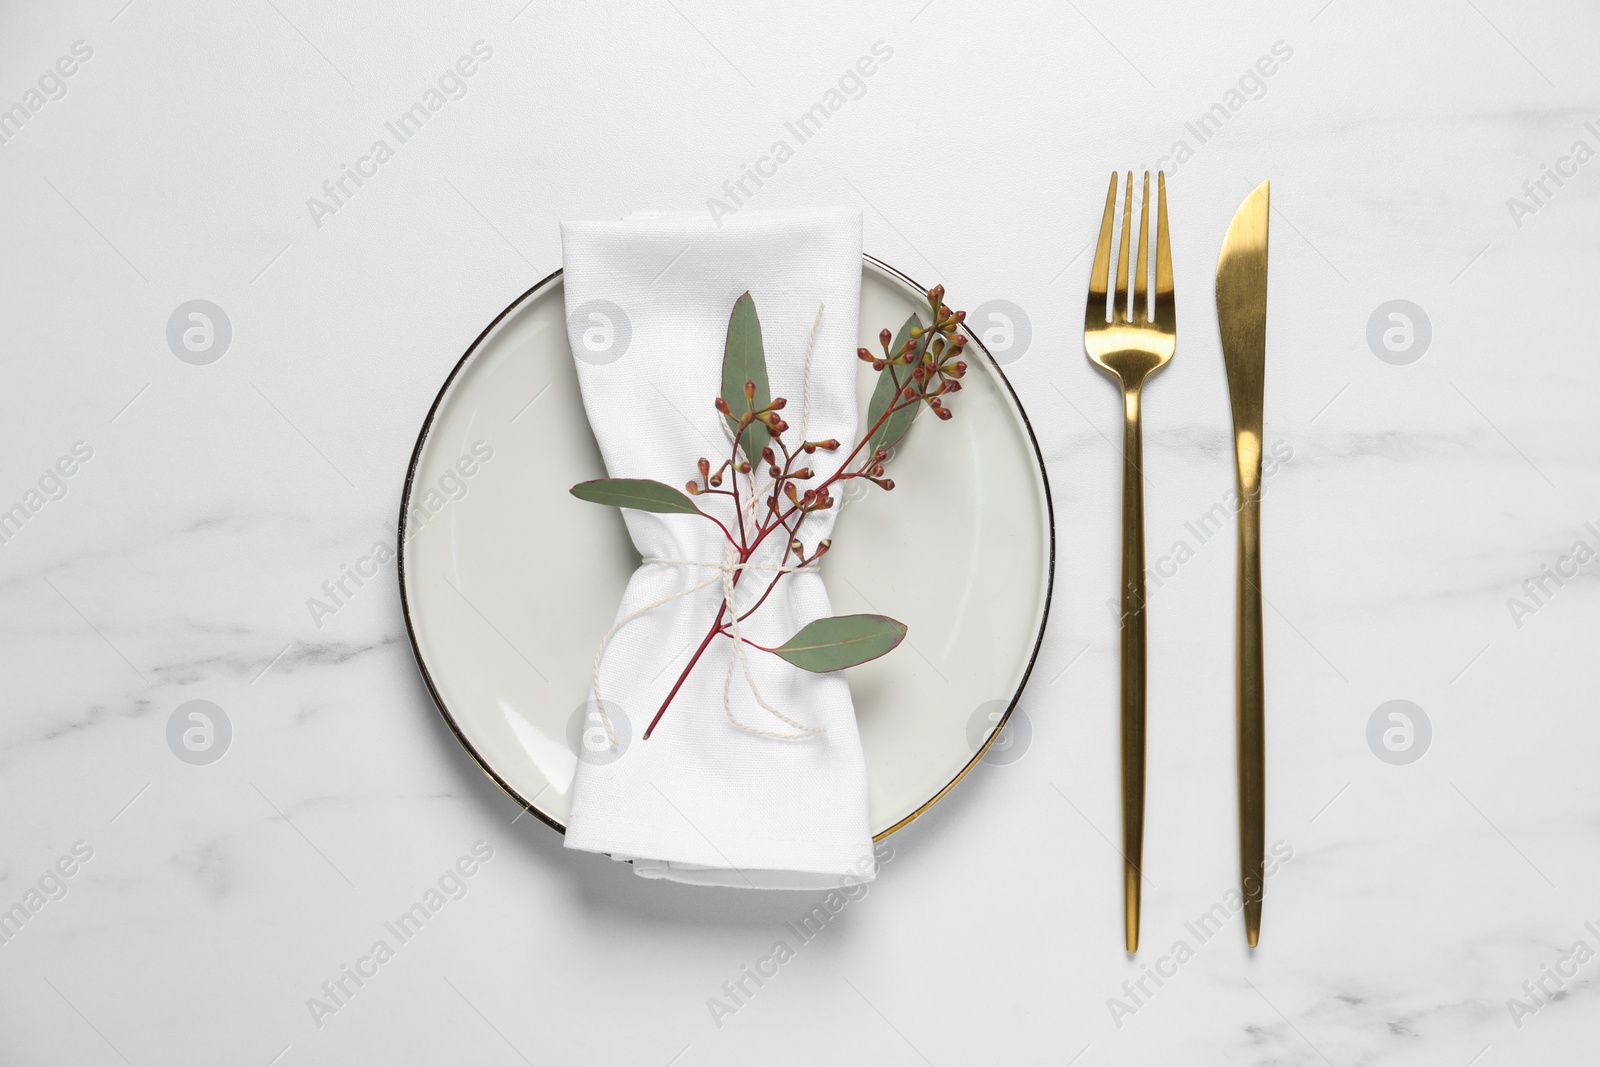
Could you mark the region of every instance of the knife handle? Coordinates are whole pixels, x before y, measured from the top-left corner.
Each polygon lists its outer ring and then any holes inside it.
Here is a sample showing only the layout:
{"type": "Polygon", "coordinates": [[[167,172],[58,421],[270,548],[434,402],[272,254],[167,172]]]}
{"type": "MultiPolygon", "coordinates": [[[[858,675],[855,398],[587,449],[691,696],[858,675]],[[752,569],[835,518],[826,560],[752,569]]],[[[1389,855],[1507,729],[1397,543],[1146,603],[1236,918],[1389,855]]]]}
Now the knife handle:
{"type": "Polygon", "coordinates": [[[1125,417],[1123,491],[1123,533],[1120,647],[1121,657],[1121,767],[1126,951],[1131,954],[1137,950],[1139,938],[1146,751],[1146,658],[1144,528],[1142,482],[1141,388],[1124,389],[1125,417]]]}
{"type": "Polygon", "coordinates": [[[1252,948],[1258,944],[1264,886],[1264,814],[1265,800],[1263,635],[1260,554],[1260,494],[1258,459],[1253,479],[1240,478],[1237,622],[1237,746],[1239,793],[1240,870],[1247,941],[1252,948]]]}

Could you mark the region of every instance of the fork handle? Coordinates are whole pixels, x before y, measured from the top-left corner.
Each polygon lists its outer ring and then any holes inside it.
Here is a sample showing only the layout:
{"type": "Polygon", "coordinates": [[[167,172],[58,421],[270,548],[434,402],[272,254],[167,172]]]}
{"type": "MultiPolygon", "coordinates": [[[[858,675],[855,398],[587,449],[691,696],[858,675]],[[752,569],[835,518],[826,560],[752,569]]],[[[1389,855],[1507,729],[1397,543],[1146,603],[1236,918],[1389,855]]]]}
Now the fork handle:
{"type": "Polygon", "coordinates": [[[1145,781],[1146,677],[1145,579],[1142,474],[1141,384],[1124,388],[1123,540],[1120,643],[1121,659],[1121,766],[1126,950],[1131,954],[1137,950],[1139,938],[1145,781]]]}

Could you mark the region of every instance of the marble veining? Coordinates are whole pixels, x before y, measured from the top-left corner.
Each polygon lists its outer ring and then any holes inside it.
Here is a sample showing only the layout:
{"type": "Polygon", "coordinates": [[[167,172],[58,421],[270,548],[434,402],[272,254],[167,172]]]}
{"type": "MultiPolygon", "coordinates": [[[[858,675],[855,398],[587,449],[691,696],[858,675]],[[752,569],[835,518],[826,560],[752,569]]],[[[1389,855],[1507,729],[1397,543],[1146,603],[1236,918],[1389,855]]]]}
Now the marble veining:
{"type": "Polygon", "coordinates": [[[1600,494],[1594,426],[1600,364],[1581,332],[1600,268],[1600,165],[1553,171],[1600,116],[1591,5],[1273,3],[994,6],[947,0],[737,10],[697,1],[607,8],[477,0],[445,8],[65,2],[0,17],[0,195],[5,203],[0,411],[0,990],[3,1064],[924,1064],[1507,1065],[1590,1062],[1600,986],[1600,807],[1596,573],[1600,494]],[[802,109],[834,91],[846,102],[769,177],[749,210],[831,203],[864,211],[868,250],[973,308],[1003,299],[1029,319],[1031,342],[1003,357],[1046,456],[1058,526],[1056,605],[1023,708],[1033,733],[1021,760],[978,769],[894,846],[879,881],[808,940],[790,929],[823,898],[646,884],[599,857],[573,855],[478,770],[433,707],[405,639],[393,560],[329,593],[379,543],[392,549],[403,474],[425,412],[462,350],[513,297],[560,265],[559,220],[704,206],[802,109]],[[1115,711],[1120,409],[1081,351],[1081,304],[1108,171],[1151,165],[1278,40],[1294,54],[1170,175],[1179,352],[1145,396],[1147,551],[1164,569],[1152,603],[1145,952],[1121,952],[1115,711]],[[1211,297],[1217,247],[1237,202],[1263,177],[1273,181],[1266,438],[1293,450],[1266,485],[1268,838],[1294,850],[1268,889],[1261,949],[1248,953],[1236,917],[1202,940],[1191,928],[1234,880],[1233,531],[1195,526],[1233,491],[1229,412],[1211,297]],[[385,119],[434,91],[450,103],[328,213],[306,207],[324,179],[355,167],[385,119]],[[1428,348],[1383,351],[1384,309],[1401,299],[1423,311],[1428,348]],[[229,338],[184,348],[194,300],[220,308],[229,338]],[[733,1004],[728,989],[782,940],[794,956],[733,1004]],[[385,927],[432,891],[449,901],[404,941],[385,927]],[[440,872],[492,850],[460,890],[440,872]],[[54,478],[76,441],[93,456],[54,478]],[[1400,699],[1427,721],[1381,718],[1400,699]],[[440,75],[489,50],[470,78],[440,75]],[[871,77],[840,74],[888,51],[871,77]]]}

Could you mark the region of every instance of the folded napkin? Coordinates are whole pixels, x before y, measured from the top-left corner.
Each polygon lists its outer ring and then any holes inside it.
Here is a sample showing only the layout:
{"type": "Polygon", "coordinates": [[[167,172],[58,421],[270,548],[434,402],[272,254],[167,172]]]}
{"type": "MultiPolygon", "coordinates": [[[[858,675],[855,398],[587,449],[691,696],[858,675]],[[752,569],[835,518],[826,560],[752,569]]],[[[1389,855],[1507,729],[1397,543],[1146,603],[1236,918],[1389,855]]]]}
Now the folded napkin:
{"type": "MultiPolygon", "coordinates": [[[[720,571],[728,546],[720,530],[702,517],[623,510],[622,515],[643,563],[628,584],[599,667],[600,705],[592,692],[565,845],[629,860],[641,876],[699,884],[765,888],[811,888],[869,879],[875,872],[868,815],[866,771],[847,681],[842,674],[811,674],[754,649],[729,677],[732,639],[714,639],[647,742],[640,737],[713,622],[726,594],[720,571]]],[[[853,444],[857,421],[857,343],[862,244],[860,213],[744,212],[715,226],[702,215],[665,214],[562,225],[564,286],[570,340],[586,411],[610,477],[650,478],[678,488],[694,477],[700,456],[719,467],[732,439],[715,407],[729,317],[741,293],[751,292],[761,323],[772,396],[787,397],[785,440],[837,440],[853,444]]],[[[746,637],[769,648],[782,644],[809,621],[833,614],[819,573],[789,572],[742,629],[746,637]]],[[[809,551],[830,532],[838,508],[809,516],[800,534],[809,551]]],[[[772,578],[771,571],[748,570],[735,590],[736,604],[750,605],[772,578]]],[[[695,502],[733,527],[735,510],[727,497],[710,495],[695,502]]],[[[784,537],[771,536],[752,563],[777,566],[784,537]]],[[[819,452],[813,468],[831,474],[828,454],[819,452]]]]}

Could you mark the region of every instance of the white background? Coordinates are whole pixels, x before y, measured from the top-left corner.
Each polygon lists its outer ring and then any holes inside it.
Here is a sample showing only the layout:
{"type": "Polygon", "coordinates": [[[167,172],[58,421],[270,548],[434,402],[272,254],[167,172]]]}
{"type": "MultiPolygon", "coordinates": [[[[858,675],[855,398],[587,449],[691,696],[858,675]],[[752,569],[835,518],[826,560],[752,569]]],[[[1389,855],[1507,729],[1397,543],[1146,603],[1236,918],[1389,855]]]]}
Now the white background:
{"type": "Polygon", "coordinates": [[[1593,1054],[1597,958],[1544,1007],[1521,988],[1600,927],[1594,578],[1589,568],[1516,620],[1506,603],[1600,521],[1594,425],[1600,370],[1582,315],[1593,303],[1600,164],[1589,163],[1517,221],[1506,204],[1600,119],[1593,59],[1600,19],[1586,4],[1456,3],[1013,4],[950,0],[779,6],[661,0],[631,4],[96,1],[10,6],[0,22],[0,107],[11,106],[78,40],[94,54],[0,151],[0,510],[18,502],[78,440],[94,455],[0,550],[0,909],[13,905],[78,840],[94,855],[0,952],[0,1059],[9,1064],[675,1063],[680,1064],[1570,1064],[1593,1054]],[[306,601],[391,533],[406,463],[425,410],[458,354],[511,298],[559,265],[558,220],[703,206],[881,40],[894,55],[758,192],[750,208],[837,203],[865,211],[868,250],[949,292],[954,307],[1008,299],[1029,316],[1033,341],[1009,368],[1047,455],[1059,522],[1056,609],[1025,705],[1034,739],[1019,763],[981,767],[928,816],[899,835],[881,878],[719,1028],[706,1005],[817,900],[644,883],[603,858],[571,854],[480,774],[430,705],[405,638],[391,566],[318,627],[306,601]],[[1185,539],[1195,552],[1152,594],[1146,949],[1132,962],[1120,948],[1115,622],[1120,406],[1080,346],[1087,257],[1111,169],[1152,166],[1182,137],[1195,151],[1170,177],[1180,342],[1146,396],[1147,528],[1152,566],[1185,539]],[[1232,532],[1199,546],[1186,528],[1232,488],[1228,404],[1212,305],[1215,256],[1232,210],[1263,177],[1274,181],[1266,437],[1294,454],[1266,484],[1269,835],[1294,851],[1270,883],[1261,949],[1248,956],[1237,919],[1204,945],[1184,926],[1223,899],[1235,877],[1232,532]],[[306,1002],[480,839],[495,853],[454,900],[319,1029],[306,1002]],[[315,224],[306,204],[479,39],[493,58],[334,215],[315,224]],[[234,737],[219,763],[191,767],[168,750],[167,718],[192,698],[225,708],[234,737]],[[165,340],[173,309],[201,297],[226,310],[232,345],[208,367],[180,362],[165,340]],[[1434,731],[1423,759],[1396,767],[1368,748],[1368,717],[1392,698],[1416,702],[1434,731]],[[1393,298],[1424,308],[1433,342],[1418,362],[1391,366],[1368,347],[1368,316],[1393,298]],[[1281,40],[1293,54],[1205,145],[1185,130],[1281,40]],[[1122,991],[1182,940],[1195,952],[1149,998],[1122,991]]]}

